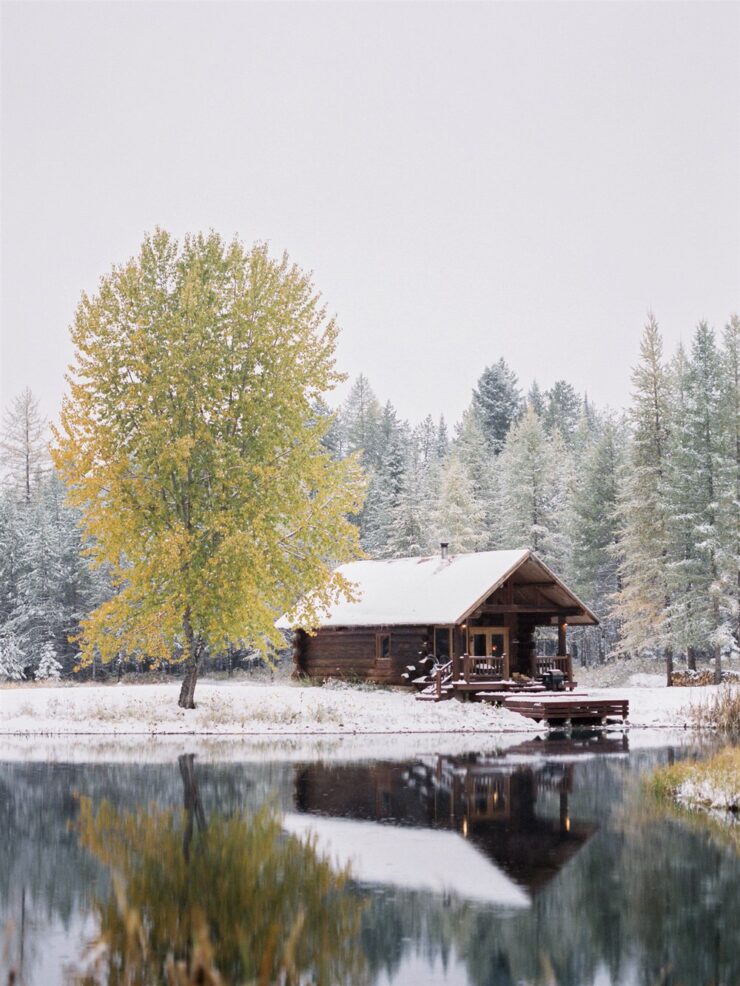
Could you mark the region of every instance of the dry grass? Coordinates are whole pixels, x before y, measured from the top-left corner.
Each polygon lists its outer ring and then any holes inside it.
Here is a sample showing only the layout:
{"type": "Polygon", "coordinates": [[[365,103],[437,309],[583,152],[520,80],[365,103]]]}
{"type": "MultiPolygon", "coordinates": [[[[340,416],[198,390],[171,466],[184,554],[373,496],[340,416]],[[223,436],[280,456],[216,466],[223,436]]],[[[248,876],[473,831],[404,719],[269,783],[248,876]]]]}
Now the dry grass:
{"type": "Polygon", "coordinates": [[[740,853],[740,747],[729,746],[705,760],[700,761],[690,760],[661,768],[654,772],[647,782],[657,809],[671,811],[693,824],[699,825],[724,844],[730,846],[740,853]]]}
{"type": "Polygon", "coordinates": [[[714,730],[734,738],[740,736],[740,686],[732,685],[726,685],[705,702],[691,707],[689,714],[690,721],[696,728],[714,730]]]}
{"type": "Polygon", "coordinates": [[[654,773],[651,779],[651,785],[654,793],[660,797],[675,797],[690,783],[695,786],[705,785],[728,794],[728,802],[740,800],[740,747],[729,746],[705,760],[689,760],[661,768],[654,773]]]}

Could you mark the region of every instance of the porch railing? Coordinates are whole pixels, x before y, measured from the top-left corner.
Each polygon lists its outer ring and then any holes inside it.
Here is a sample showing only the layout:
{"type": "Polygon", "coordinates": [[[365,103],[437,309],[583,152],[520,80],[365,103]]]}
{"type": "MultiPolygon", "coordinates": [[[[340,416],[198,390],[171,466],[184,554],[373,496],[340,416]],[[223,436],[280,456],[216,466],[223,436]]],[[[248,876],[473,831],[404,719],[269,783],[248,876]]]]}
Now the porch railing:
{"type": "MultiPolygon", "coordinates": [[[[508,653],[498,655],[490,655],[480,656],[465,654],[461,656],[461,665],[462,679],[467,683],[474,683],[478,681],[493,681],[509,679],[510,675],[510,665],[508,653]]],[[[572,660],[570,655],[558,655],[554,656],[533,656],[531,672],[533,677],[541,677],[544,672],[550,670],[558,670],[563,672],[567,681],[572,683],[572,660]]]]}
{"type": "Polygon", "coordinates": [[[508,654],[479,656],[466,654],[463,658],[463,677],[466,683],[481,680],[500,680],[509,677],[509,661],[508,654]]]}
{"type": "Polygon", "coordinates": [[[534,660],[535,666],[533,670],[535,677],[540,677],[545,671],[552,670],[557,670],[562,671],[568,681],[572,681],[572,660],[570,655],[556,655],[554,656],[536,656],[534,660]]]}
{"type": "Polygon", "coordinates": [[[437,665],[434,670],[434,678],[433,683],[434,689],[434,693],[437,699],[441,699],[443,692],[443,686],[447,685],[451,679],[452,675],[451,667],[453,662],[449,661],[445,663],[437,665]]]}

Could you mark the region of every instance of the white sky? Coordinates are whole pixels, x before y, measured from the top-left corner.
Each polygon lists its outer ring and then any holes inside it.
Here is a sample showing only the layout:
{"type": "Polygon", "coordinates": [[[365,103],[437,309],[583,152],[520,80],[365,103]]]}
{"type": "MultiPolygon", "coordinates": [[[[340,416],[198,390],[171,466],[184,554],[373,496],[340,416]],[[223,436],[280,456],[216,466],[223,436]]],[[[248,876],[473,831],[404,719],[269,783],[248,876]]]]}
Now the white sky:
{"type": "Polygon", "coordinates": [[[81,290],[93,291],[101,274],[136,251],[144,232],[159,224],[176,233],[212,228],[251,242],[262,238],[309,270],[342,327],[338,364],[352,376],[365,371],[379,397],[415,421],[429,411],[457,419],[483,366],[504,355],[526,385],[565,377],[600,403],[625,404],[646,309],[655,309],[670,347],[704,316],[719,328],[740,305],[740,5],[736,3],[534,3],[450,4],[54,3],[2,3],[2,404],[27,384],[37,393],[47,414],[57,413],[70,349],[66,332],[81,290]]]}

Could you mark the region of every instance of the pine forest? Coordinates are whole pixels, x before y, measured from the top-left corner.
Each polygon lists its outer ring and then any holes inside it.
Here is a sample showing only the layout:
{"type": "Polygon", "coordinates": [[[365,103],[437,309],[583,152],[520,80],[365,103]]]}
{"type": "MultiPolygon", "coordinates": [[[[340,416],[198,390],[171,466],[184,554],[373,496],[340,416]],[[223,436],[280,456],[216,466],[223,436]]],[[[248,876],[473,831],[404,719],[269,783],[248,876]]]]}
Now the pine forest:
{"type": "MultiPolygon", "coordinates": [[[[650,315],[642,335],[639,363],[633,368],[631,405],[620,412],[599,406],[597,381],[589,395],[580,394],[564,379],[543,390],[535,381],[519,381],[503,358],[482,369],[467,410],[453,426],[432,413],[416,426],[401,420],[390,401],[383,404],[364,374],[355,379],[325,438],[333,457],[359,456],[367,475],[367,494],[361,513],[354,518],[367,557],[388,558],[435,553],[444,540],[452,553],[519,547],[532,548],[600,617],[601,627],[573,629],[571,645],[575,659],[585,664],[642,656],[690,668],[711,660],[717,674],[723,662],[738,655],[740,636],[740,318],[734,315],[720,332],[700,322],[689,345],[666,354],[657,321],[650,315]]],[[[78,511],[65,503],[64,486],[49,464],[47,427],[33,394],[25,390],[4,412],[1,447],[4,481],[0,497],[0,679],[49,679],[72,673],[76,665],[78,623],[112,593],[105,571],[92,567],[80,532],[78,511]]],[[[122,654],[119,671],[150,667],[146,653],[122,654]]],[[[245,654],[208,655],[219,667],[245,654]]]]}

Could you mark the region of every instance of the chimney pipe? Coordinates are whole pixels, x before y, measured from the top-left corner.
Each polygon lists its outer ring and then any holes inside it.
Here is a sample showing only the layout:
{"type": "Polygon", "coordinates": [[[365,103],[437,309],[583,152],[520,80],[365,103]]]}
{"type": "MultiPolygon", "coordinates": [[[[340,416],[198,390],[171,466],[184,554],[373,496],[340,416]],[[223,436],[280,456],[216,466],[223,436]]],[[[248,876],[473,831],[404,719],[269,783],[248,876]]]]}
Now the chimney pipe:
{"type": "Polygon", "coordinates": [[[441,556],[442,560],[446,560],[448,556],[448,542],[440,542],[441,556]]]}

